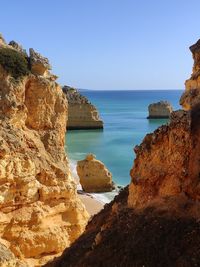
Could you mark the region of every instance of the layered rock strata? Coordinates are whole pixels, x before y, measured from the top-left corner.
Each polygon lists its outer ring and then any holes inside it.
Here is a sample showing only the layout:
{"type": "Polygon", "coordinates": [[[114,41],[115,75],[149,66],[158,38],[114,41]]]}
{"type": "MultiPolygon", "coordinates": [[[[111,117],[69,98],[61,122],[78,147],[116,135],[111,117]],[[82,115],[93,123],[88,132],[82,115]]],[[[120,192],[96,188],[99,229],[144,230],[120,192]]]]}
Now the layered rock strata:
{"type": "Polygon", "coordinates": [[[113,190],[114,189],[114,185],[112,181],[112,175],[101,161],[97,160],[94,155],[90,154],[88,154],[85,159],[77,162],[77,173],[80,179],[80,183],[84,191],[89,192],[108,192],[113,190]]]}
{"type": "Polygon", "coordinates": [[[64,86],[63,89],[68,101],[68,118],[67,129],[71,130],[76,129],[103,129],[103,121],[99,118],[99,113],[95,106],[90,103],[86,97],[82,95],[74,88],[68,86],[64,86]]]}
{"type": "Polygon", "coordinates": [[[150,104],[148,107],[149,115],[147,118],[150,119],[156,119],[165,118],[169,118],[171,113],[172,113],[173,109],[171,105],[168,101],[158,101],[160,102],[150,104]]]}
{"type": "MultiPolygon", "coordinates": [[[[186,97],[183,106],[187,103],[190,110],[186,111],[181,110],[172,113],[170,124],[159,127],[154,133],[146,135],[141,145],[135,147],[136,158],[131,173],[131,183],[117,197],[89,222],[84,233],[69,249],[65,250],[61,257],[52,262],[47,266],[56,266],[86,267],[99,266],[136,267],[140,266],[151,267],[178,267],[194,267],[200,265],[200,184],[199,178],[200,174],[200,101],[186,97]]],[[[200,56],[195,53],[196,65],[200,64],[200,56]]],[[[190,95],[190,89],[186,88],[186,94],[190,95]]]]}
{"type": "MultiPolygon", "coordinates": [[[[25,76],[21,76],[14,80],[11,75],[0,62],[0,172],[0,237],[3,242],[12,252],[17,257],[27,262],[29,266],[40,266],[48,259],[62,252],[64,248],[69,246],[83,231],[88,218],[85,208],[77,196],[75,183],[71,176],[64,148],[67,114],[67,102],[63,93],[59,85],[51,79],[52,74],[42,75],[37,70],[32,73],[31,70],[36,62],[27,58],[31,63],[29,73],[25,76]]],[[[15,47],[6,45],[6,52],[12,49],[20,53],[15,47]]],[[[49,68],[45,59],[43,67],[47,72],[49,68]]],[[[8,62],[12,62],[13,58],[9,58],[6,66],[9,71],[8,62]]],[[[40,56],[40,65],[43,64],[40,56]]],[[[13,54],[8,53],[9,57],[13,54]]]]}

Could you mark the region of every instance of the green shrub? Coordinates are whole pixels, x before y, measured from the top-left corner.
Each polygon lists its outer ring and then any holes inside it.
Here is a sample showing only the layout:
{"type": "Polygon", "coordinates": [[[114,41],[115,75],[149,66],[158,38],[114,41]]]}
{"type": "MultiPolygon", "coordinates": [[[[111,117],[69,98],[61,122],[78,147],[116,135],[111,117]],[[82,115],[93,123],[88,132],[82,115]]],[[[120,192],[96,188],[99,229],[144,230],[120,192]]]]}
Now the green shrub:
{"type": "Polygon", "coordinates": [[[0,51],[0,64],[14,79],[18,80],[24,76],[28,75],[30,71],[29,68],[29,64],[26,55],[13,49],[7,48],[1,48],[0,51]]]}

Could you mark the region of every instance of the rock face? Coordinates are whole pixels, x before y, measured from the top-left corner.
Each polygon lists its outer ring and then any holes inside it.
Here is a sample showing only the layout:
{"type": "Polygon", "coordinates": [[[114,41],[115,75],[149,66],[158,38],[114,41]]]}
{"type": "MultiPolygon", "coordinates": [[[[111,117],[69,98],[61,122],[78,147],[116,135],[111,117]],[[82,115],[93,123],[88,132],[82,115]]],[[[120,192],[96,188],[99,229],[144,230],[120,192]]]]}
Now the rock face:
{"type": "Polygon", "coordinates": [[[194,158],[193,147],[195,143],[194,138],[195,140],[194,134],[191,130],[191,114],[181,110],[172,113],[171,118],[171,124],[159,127],[154,133],[146,135],[141,145],[135,147],[136,159],[135,159],[133,168],[131,172],[132,181],[130,185],[129,204],[131,206],[142,205],[146,205],[148,201],[150,201],[156,197],[162,197],[170,195],[176,195],[182,192],[188,194],[192,190],[194,194],[194,188],[189,188],[192,186],[196,187],[195,179],[197,179],[196,174],[192,175],[193,170],[190,170],[190,166],[195,159],[194,158]]]}
{"type": "Polygon", "coordinates": [[[26,263],[22,262],[14,256],[14,254],[4,245],[0,243],[0,266],[3,267],[28,267],[28,265],[26,263]]]}
{"type": "Polygon", "coordinates": [[[0,179],[0,237],[16,257],[26,260],[29,266],[39,266],[47,260],[57,254],[63,251],[64,248],[69,246],[83,231],[88,218],[88,214],[76,194],[76,185],[70,174],[69,167],[64,148],[65,133],[66,129],[67,103],[64,95],[59,85],[51,80],[50,77],[35,75],[31,73],[17,80],[13,80],[9,73],[4,70],[3,66],[0,66],[0,179]]]}
{"type": "Polygon", "coordinates": [[[100,119],[99,114],[95,106],[90,103],[87,98],[83,96],[75,89],[68,86],[64,86],[63,88],[63,92],[64,92],[67,98],[68,102],[68,118],[67,129],[102,129],[103,127],[103,121],[100,119]]]}
{"type": "Polygon", "coordinates": [[[196,44],[195,44],[190,47],[190,51],[192,52],[193,60],[194,58],[194,63],[191,77],[189,78],[191,79],[186,80],[185,85],[186,89],[182,96],[180,100],[180,104],[182,105],[185,110],[189,110],[194,106],[200,102],[200,40],[198,40],[196,44]]]}
{"type": "Polygon", "coordinates": [[[172,113],[170,124],[160,127],[152,134],[148,134],[140,145],[135,147],[136,158],[131,173],[131,184],[126,188],[108,205],[88,223],[85,233],[68,249],[64,251],[61,257],[52,262],[48,266],[90,267],[94,266],[101,267],[115,266],[119,267],[126,266],[136,267],[140,266],[151,267],[161,267],[159,266],[172,267],[182,266],[192,267],[200,265],[200,236],[200,182],[199,178],[200,172],[200,103],[193,98],[194,102],[188,102],[190,110],[186,111],[181,110],[172,113]]]}
{"type": "Polygon", "coordinates": [[[45,75],[46,72],[51,69],[51,65],[49,64],[49,60],[46,58],[40,55],[39,53],[35,52],[33,48],[30,48],[29,51],[30,55],[30,59],[31,71],[33,74],[40,75],[45,75]]]}
{"type": "Polygon", "coordinates": [[[171,113],[172,113],[173,109],[170,103],[166,101],[158,101],[160,102],[150,104],[148,107],[149,114],[148,119],[154,119],[165,118],[169,118],[171,113]]]}
{"type": "Polygon", "coordinates": [[[80,183],[84,191],[89,192],[108,192],[113,190],[114,188],[112,180],[112,175],[101,161],[95,159],[95,155],[90,154],[88,155],[87,155],[85,160],[79,161],[78,160],[77,167],[77,173],[80,179],[80,183]]]}

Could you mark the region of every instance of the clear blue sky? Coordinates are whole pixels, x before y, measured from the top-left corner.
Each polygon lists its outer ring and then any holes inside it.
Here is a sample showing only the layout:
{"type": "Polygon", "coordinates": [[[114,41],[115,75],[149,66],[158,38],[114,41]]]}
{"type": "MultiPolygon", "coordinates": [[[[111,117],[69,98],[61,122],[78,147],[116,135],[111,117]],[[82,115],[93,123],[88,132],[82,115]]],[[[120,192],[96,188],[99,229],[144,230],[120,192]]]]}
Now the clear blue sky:
{"type": "Polygon", "coordinates": [[[22,44],[27,49],[31,46],[50,59],[54,73],[59,76],[59,82],[80,88],[99,89],[175,89],[184,87],[184,80],[190,76],[192,65],[192,58],[188,47],[200,38],[200,0],[56,0],[17,0],[1,1],[0,30],[8,42],[13,39],[22,44]]]}

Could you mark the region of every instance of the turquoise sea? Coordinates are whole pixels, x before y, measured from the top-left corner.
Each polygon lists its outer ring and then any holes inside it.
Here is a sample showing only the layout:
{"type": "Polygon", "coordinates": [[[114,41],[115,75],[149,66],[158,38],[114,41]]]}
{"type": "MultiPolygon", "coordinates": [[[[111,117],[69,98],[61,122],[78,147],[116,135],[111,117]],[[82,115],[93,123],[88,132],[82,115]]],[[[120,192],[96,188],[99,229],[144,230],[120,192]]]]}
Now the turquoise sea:
{"type": "Polygon", "coordinates": [[[130,177],[129,173],[135,156],[133,150],[134,146],[140,143],[146,134],[151,132],[161,125],[167,123],[167,120],[161,119],[147,120],[148,110],[148,104],[162,100],[168,100],[173,106],[174,110],[179,109],[179,99],[183,91],[181,90],[163,90],[111,91],[82,90],[81,94],[85,95],[98,109],[101,117],[104,122],[104,130],[80,130],[68,131],[66,135],[66,144],[68,156],[75,167],[76,161],[84,159],[86,154],[91,153],[95,154],[98,160],[103,161],[113,175],[113,180],[118,184],[124,186],[130,182],[130,177]]]}

